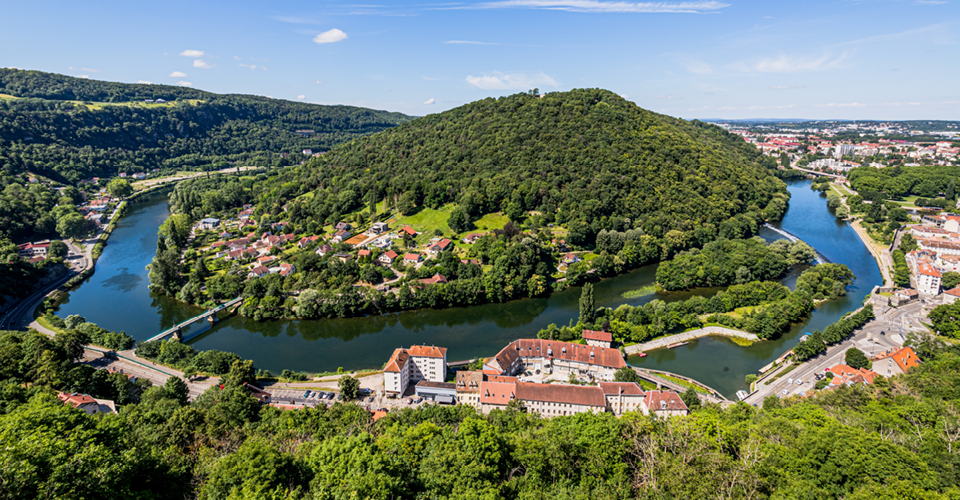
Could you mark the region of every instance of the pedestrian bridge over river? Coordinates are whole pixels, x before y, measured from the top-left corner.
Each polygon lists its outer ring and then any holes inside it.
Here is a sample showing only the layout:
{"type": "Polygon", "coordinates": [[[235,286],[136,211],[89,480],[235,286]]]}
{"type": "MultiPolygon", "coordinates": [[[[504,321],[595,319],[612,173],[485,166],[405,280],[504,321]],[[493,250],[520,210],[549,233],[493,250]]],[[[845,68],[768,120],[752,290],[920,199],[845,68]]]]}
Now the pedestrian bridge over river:
{"type": "Polygon", "coordinates": [[[178,324],[171,328],[164,331],[153,337],[149,338],[146,342],[159,340],[172,335],[181,339],[181,333],[183,329],[192,324],[208,318],[211,322],[217,321],[215,314],[242,301],[243,297],[237,297],[203,313],[178,324]]]}

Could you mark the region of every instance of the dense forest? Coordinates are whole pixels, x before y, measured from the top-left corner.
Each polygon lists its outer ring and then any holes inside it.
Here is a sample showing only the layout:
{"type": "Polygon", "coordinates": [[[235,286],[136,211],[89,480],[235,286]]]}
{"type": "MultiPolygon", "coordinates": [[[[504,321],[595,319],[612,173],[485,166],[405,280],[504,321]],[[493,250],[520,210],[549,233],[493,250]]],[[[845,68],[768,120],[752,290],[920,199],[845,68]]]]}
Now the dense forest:
{"type": "Polygon", "coordinates": [[[960,176],[960,166],[926,166],[906,167],[894,166],[896,167],[879,169],[871,167],[859,167],[851,170],[848,176],[852,187],[867,199],[871,198],[870,193],[877,192],[883,192],[887,198],[899,198],[913,195],[925,198],[931,198],[935,199],[942,196],[951,201],[956,199],[957,180],[960,176]]]}
{"type": "Polygon", "coordinates": [[[481,416],[470,406],[430,406],[391,413],[375,422],[362,407],[348,402],[291,412],[260,405],[241,385],[254,380],[252,363],[234,359],[222,382],[188,404],[186,384],[173,377],[160,387],[73,362],[81,355],[82,332],[72,330],[50,338],[34,332],[0,332],[0,445],[6,450],[0,463],[0,496],[11,499],[56,498],[342,499],[346,498],[525,499],[558,498],[660,499],[681,498],[780,499],[947,499],[960,495],[960,461],[956,447],[960,425],[960,348],[927,339],[912,339],[923,363],[906,375],[876,378],[872,386],[845,386],[804,398],[766,399],[760,408],[738,403],[725,408],[710,404],[695,405],[690,416],[658,419],[631,412],[618,419],[609,414],[541,418],[516,405],[481,416]],[[88,416],[59,402],[53,395],[61,389],[115,400],[122,407],[118,415],[88,416]]]}
{"type": "Polygon", "coordinates": [[[292,153],[285,163],[299,163],[302,148],[323,151],[343,142],[406,122],[411,118],[401,114],[346,106],[324,106],[245,95],[221,95],[187,88],[149,84],[126,84],[82,79],[42,72],[0,69],[0,93],[18,97],[14,99],[0,99],[0,167],[10,173],[30,172],[70,183],[89,177],[148,171],[154,168],[215,167],[223,168],[236,161],[261,165],[282,164],[280,153],[292,153]],[[169,101],[161,104],[142,102],[157,99],[169,101]]]}
{"type": "MultiPolygon", "coordinates": [[[[178,231],[163,230],[151,274],[153,289],[195,304],[243,294],[248,298],[241,312],[255,318],[351,316],[425,307],[446,307],[539,296],[554,288],[580,284],[591,278],[617,274],[720,239],[737,239],[755,235],[763,220],[778,220],[786,211],[788,198],[784,183],[772,175],[773,161],[717,126],[656,115],[604,90],[577,90],[539,98],[529,93],[479,101],[344,144],[318,159],[268,175],[198,179],[180,183],[171,195],[178,231]],[[326,234],[323,226],[346,220],[357,225],[447,207],[448,233],[438,229],[433,234],[459,240],[484,214],[503,213],[510,221],[461,251],[445,253],[416,267],[394,263],[389,269],[377,265],[378,249],[362,259],[340,262],[331,254],[319,257],[310,250],[289,257],[297,271],[285,277],[273,275],[244,282],[248,270],[241,265],[216,260],[203,234],[192,242],[182,266],[178,259],[186,237],[170,238],[171,233],[187,234],[190,221],[211,215],[230,220],[243,203],[253,204],[257,238],[278,223],[297,237],[326,234]],[[558,280],[557,237],[575,248],[597,253],[591,261],[570,263],[558,280]],[[355,283],[374,285],[401,275],[390,294],[355,283]],[[418,280],[440,273],[450,282],[423,286],[418,280]]],[[[756,268],[745,277],[734,267],[727,282],[769,278],[769,271],[756,268]]],[[[338,244],[335,252],[351,252],[351,246],[338,244]]],[[[403,245],[412,252],[417,242],[404,240],[403,245]]],[[[789,265],[785,256],[774,264],[789,265]]]]}

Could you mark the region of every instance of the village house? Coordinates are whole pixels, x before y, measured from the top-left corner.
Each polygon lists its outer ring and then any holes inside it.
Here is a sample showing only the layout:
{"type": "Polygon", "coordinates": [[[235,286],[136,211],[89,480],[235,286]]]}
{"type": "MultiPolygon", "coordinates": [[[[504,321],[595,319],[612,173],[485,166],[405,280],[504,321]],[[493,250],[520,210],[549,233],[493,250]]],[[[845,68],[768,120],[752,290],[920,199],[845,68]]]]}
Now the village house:
{"type": "Polygon", "coordinates": [[[375,234],[381,234],[385,232],[389,231],[389,225],[384,222],[375,222],[372,224],[371,231],[375,234]]]}
{"type": "Polygon", "coordinates": [[[203,218],[199,223],[199,227],[204,230],[208,230],[212,229],[216,227],[220,224],[220,220],[216,218],[203,218]]]}
{"type": "Polygon", "coordinates": [[[874,379],[878,375],[876,372],[862,368],[856,369],[844,364],[838,364],[828,370],[835,375],[830,382],[830,387],[835,388],[844,385],[848,386],[857,384],[866,385],[872,384],[874,379]]]}
{"type": "Polygon", "coordinates": [[[433,277],[419,280],[423,284],[443,284],[447,283],[447,278],[441,274],[437,273],[433,277]]]}
{"type": "Polygon", "coordinates": [[[331,245],[327,244],[323,244],[315,250],[315,253],[321,256],[325,256],[326,254],[331,252],[333,251],[333,247],[331,245]]]}
{"type": "Polygon", "coordinates": [[[604,395],[606,408],[616,416],[620,416],[627,412],[638,411],[647,414],[646,399],[646,395],[640,386],[635,382],[601,382],[598,384],[604,395]]]}
{"type": "Polygon", "coordinates": [[[406,226],[400,230],[401,233],[410,235],[411,236],[416,236],[418,233],[410,226],[408,225],[406,226]]]}
{"type": "Polygon", "coordinates": [[[348,230],[338,230],[332,239],[333,243],[340,243],[349,238],[351,234],[348,230]]]}
{"type": "Polygon", "coordinates": [[[22,257],[46,256],[49,250],[50,242],[42,242],[38,243],[24,243],[19,245],[18,254],[22,257]]]}
{"type": "Polygon", "coordinates": [[[304,237],[299,240],[298,244],[298,248],[303,249],[310,245],[312,243],[316,241],[321,237],[317,236],[310,236],[308,237],[304,237]]]}
{"type": "Polygon", "coordinates": [[[874,356],[872,360],[873,365],[872,368],[875,372],[886,377],[905,373],[911,368],[919,366],[920,362],[919,358],[911,347],[902,347],[902,348],[885,352],[874,356]]]}
{"type": "Polygon", "coordinates": [[[677,416],[683,416],[688,414],[689,409],[676,392],[668,391],[653,390],[646,392],[646,397],[645,404],[648,413],[662,418],[677,416]]]}
{"type": "Polygon", "coordinates": [[[379,256],[378,260],[382,263],[386,265],[390,265],[398,256],[396,252],[389,250],[379,256]]]}
{"type": "Polygon", "coordinates": [[[360,249],[357,254],[358,258],[360,258],[369,257],[371,254],[370,250],[366,249],[360,249]]]}
{"type": "Polygon", "coordinates": [[[282,263],[279,267],[279,274],[285,277],[291,274],[295,273],[295,265],[288,263],[282,263]]]}
{"type": "Polygon", "coordinates": [[[480,410],[480,386],[484,379],[484,374],[480,371],[472,371],[462,370],[456,372],[456,385],[457,403],[463,405],[469,405],[480,410]]]}
{"type": "Polygon", "coordinates": [[[960,297],[960,286],[944,291],[942,295],[942,304],[951,304],[957,301],[960,297]]]}
{"type": "Polygon", "coordinates": [[[611,333],[602,331],[583,330],[582,334],[582,338],[586,341],[587,345],[600,347],[611,348],[613,340],[611,333]]]}
{"type": "Polygon", "coordinates": [[[482,233],[470,233],[462,239],[463,243],[472,244],[476,243],[476,242],[485,235],[482,233]]]}
{"type": "Polygon", "coordinates": [[[340,221],[342,222],[338,222],[335,226],[335,230],[338,231],[347,231],[352,229],[352,227],[349,223],[340,221]]]}
{"type": "Polygon", "coordinates": [[[260,278],[269,274],[269,269],[265,267],[261,266],[254,266],[248,274],[248,278],[260,278]]]}
{"type": "Polygon", "coordinates": [[[400,348],[395,350],[384,369],[384,386],[387,393],[403,395],[410,384],[425,380],[436,382],[444,382],[446,375],[446,348],[431,346],[415,345],[408,349],[400,348]]]}
{"type": "Polygon", "coordinates": [[[581,261],[580,257],[573,253],[566,253],[562,258],[562,263],[569,265],[581,261]]]}
{"type": "Polygon", "coordinates": [[[86,394],[72,393],[59,393],[57,396],[60,401],[69,406],[79,409],[88,415],[99,413],[117,413],[115,404],[112,400],[96,399],[86,394]]]}
{"type": "Polygon", "coordinates": [[[612,381],[616,370],[627,366],[619,350],[615,349],[541,339],[521,339],[510,343],[484,365],[485,373],[512,375],[528,370],[540,370],[544,373],[565,376],[572,374],[578,377],[585,377],[593,379],[612,381]]]}
{"type": "Polygon", "coordinates": [[[404,256],[404,265],[413,265],[422,261],[423,258],[421,254],[413,253],[406,253],[404,256]]]}
{"type": "Polygon", "coordinates": [[[432,255],[436,255],[451,248],[452,248],[452,241],[446,238],[443,238],[434,244],[428,247],[428,252],[432,255]]]}
{"type": "Polygon", "coordinates": [[[257,264],[265,267],[269,264],[278,259],[277,258],[277,257],[270,255],[264,255],[266,256],[259,257],[257,260],[257,264]]]}
{"type": "Polygon", "coordinates": [[[341,252],[339,253],[334,254],[334,257],[342,262],[346,262],[350,260],[354,260],[352,255],[348,253],[341,252]]]}

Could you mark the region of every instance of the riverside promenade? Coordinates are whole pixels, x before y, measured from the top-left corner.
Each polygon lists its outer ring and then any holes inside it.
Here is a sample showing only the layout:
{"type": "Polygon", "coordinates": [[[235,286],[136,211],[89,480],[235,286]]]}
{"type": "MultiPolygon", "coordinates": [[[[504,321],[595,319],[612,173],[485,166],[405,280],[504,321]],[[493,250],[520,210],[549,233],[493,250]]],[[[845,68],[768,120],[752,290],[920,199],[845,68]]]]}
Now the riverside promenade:
{"type": "Polygon", "coordinates": [[[760,340],[756,335],[743,331],[721,327],[710,326],[660,338],[644,343],[627,346],[623,350],[628,354],[636,354],[656,349],[665,348],[672,344],[697,339],[703,337],[712,335],[732,337],[739,337],[754,342],[760,340]]]}

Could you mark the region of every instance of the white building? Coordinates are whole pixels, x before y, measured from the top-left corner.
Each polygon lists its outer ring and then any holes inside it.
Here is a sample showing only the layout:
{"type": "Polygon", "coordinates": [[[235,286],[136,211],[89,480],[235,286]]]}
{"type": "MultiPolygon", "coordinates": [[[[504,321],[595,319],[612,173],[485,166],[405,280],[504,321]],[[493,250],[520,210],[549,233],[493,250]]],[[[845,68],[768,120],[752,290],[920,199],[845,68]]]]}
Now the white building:
{"type": "Polygon", "coordinates": [[[920,293],[931,295],[940,295],[941,274],[938,269],[926,262],[917,262],[917,288],[920,293]]]}
{"type": "Polygon", "coordinates": [[[412,346],[408,349],[399,348],[394,351],[384,370],[384,383],[386,392],[403,395],[410,384],[414,385],[421,380],[426,380],[436,382],[444,382],[446,375],[446,348],[431,346],[412,346]]]}
{"type": "Polygon", "coordinates": [[[484,370],[503,375],[512,375],[528,370],[540,370],[545,374],[557,374],[561,376],[573,375],[579,377],[601,380],[612,381],[617,370],[626,366],[623,356],[617,349],[541,339],[520,339],[509,344],[494,357],[484,364],[484,370]]]}
{"type": "Polygon", "coordinates": [[[603,392],[606,403],[606,408],[616,416],[620,416],[625,413],[633,411],[639,411],[645,414],[647,413],[646,401],[647,396],[638,384],[634,382],[601,382],[599,385],[603,392]]]}

